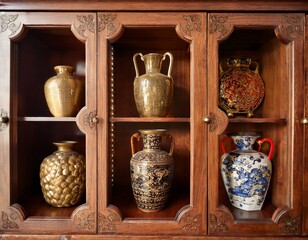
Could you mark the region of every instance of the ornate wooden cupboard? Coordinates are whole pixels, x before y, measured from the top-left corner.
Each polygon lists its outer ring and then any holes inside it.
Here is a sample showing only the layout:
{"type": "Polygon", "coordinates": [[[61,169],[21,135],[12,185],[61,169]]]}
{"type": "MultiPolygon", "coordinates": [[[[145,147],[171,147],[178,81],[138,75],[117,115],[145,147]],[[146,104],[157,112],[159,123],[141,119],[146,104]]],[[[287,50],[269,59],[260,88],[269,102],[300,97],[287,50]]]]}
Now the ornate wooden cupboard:
{"type": "MultiPolygon", "coordinates": [[[[307,125],[308,67],[307,52],[307,19],[308,4],[304,1],[287,1],[277,2],[241,1],[121,1],[68,1],[62,2],[42,1],[0,2],[0,117],[0,238],[9,239],[91,239],[108,238],[112,239],[171,238],[175,236],[181,239],[244,239],[248,237],[276,239],[287,237],[294,239],[308,237],[308,212],[307,125]],[[227,133],[240,131],[257,132],[274,140],[273,170],[271,182],[262,210],[250,212],[238,209],[231,205],[221,177],[221,141],[227,133]],[[130,136],[139,129],[165,128],[175,141],[174,153],[175,165],[173,185],[167,206],[159,212],[147,213],[139,210],[134,201],[130,178],[130,136]],[[51,143],[58,140],[77,140],[76,150],[86,157],[86,193],[80,204],[72,207],[60,208],[51,207],[44,200],[40,185],[39,170],[42,159],[56,150],[51,143]],[[139,52],[143,54],[154,52],[162,53],[171,52],[174,57],[172,76],[174,80],[174,95],[169,115],[163,118],[140,118],[134,102],[133,87],[135,71],[132,59],[134,54],[139,52]],[[224,58],[233,57],[250,57],[260,63],[259,73],[265,84],[265,97],[250,119],[241,114],[231,118],[218,106],[219,92],[220,64],[224,58]],[[84,106],[75,117],[51,117],[44,96],[44,82],[54,74],[53,67],[61,64],[74,66],[77,76],[85,81],[85,95],[84,106]]],[[[163,62],[162,73],[167,73],[168,63],[163,62]]],[[[268,153],[268,147],[264,146],[263,152],[268,153]]]]}

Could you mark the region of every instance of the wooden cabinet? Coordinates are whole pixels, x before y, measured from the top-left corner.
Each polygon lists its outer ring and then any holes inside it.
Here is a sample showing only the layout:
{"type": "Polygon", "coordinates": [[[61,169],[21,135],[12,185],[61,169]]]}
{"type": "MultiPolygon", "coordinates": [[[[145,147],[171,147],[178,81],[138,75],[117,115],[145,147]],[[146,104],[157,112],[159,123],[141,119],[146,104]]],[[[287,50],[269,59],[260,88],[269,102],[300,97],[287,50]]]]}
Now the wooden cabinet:
{"type": "MultiPolygon", "coordinates": [[[[1,112],[0,135],[0,212],[0,237],[38,238],[45,234],[56,239],[71,238],[125,238],[129,236],[168,238],[174,236],[196,239],[211,239],[240,236],[247,237],[306,237],[308,232],[307,203],[305,196],[308,191],[307,178],[307,130],[303,120],[307,111],[307,78],[304,73],[307,68],[307,58],[305,54],[307,47],[307,18],[303,12],[308,10],[307,2],[297,1],[295,5],[285,1],[291,12],[280,12],[282,7],[270,1],[261,14],[256,6],[248,11],[238,4],[204,3],[193,1],[179,4],[173,9],[165,2],[158,6],[153,2],[105,3],[77,1],[55,4],[27,1],[21,5],[17,3],[0,3],[0,85],[0,108],[1,112]],[[221,176],[221,140],[227,133],[240,131],[261,132],[263,137],[271,137],[275,144],[271,184],[262,210],[250,212],[237,209],[230,204],[221,176]],[[153,213],[143,212],[137,208],[131,188],[130,171],[131,146],[130,137],[139,129],[166,129],[175,141],[174,153],[175,167],[173,185],[167,205],[163,210],[153,213]],[[79,205],[66,208],[54,208],[45,203],[40,187],[39,168],[42,160],[56,150],[52,143],[58,140],[73,140],[78,142],[75,149],[86,157],[86,193],[79,205]],[[174,80],[174,95],[169,115],[162,118],[141,118],[137,112],[133,92],[133,82],[136,75],[133,62],[134,53],[155,53],[171,52],[174,57],[172,76],[174,80]],[[219,106],[219,66],[224,58],[233,57],[250,57],[260,63],[259,73],[265,83],[265,97],[250,119],[240,113],[231,119],[219,106]],[[55,74],[53,68],[57,65],[71,65],[76,69],[75,74],[86,82],[84,106],[75,117],[53,117],[48,110],[43,90],[45,81],[55,74]]],[[[162,73],[167,73],[169,61],[163,61],[162,73]]],[[[144,72],[142,61],[138,61],[140,74],[144,72]]],[[[261,150],[267,153],[268,147],[261,150]]]]}

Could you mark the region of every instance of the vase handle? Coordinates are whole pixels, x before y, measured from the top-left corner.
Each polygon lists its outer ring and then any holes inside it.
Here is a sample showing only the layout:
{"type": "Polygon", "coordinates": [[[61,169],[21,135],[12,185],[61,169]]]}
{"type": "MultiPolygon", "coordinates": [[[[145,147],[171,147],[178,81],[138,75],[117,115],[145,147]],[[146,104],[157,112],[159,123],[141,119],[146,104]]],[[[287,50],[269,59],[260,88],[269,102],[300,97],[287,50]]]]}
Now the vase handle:
{"type": "Polygon", "coordinates": [[[228,141],[232,141],[232,143],[234,143],[233,139],[230,137],[226,137],[222,139],[221,142],[221,147],[222,151],[224,154],[227,153],[225,146],[225,142],[228,141]]]}
{"type": "Polygon", "coordinates": [[[171,139],[170,142],[171,140],[170,145],[169,155],[172,156],[173,155],[174,147],[174,140],[172,136],[168,134],[164,135],[167,137],[165,138],[170,138],[171,139]]]}
{"type": "Polygon", "coordinates": [[[139,143],[141,137],[140,133],[134,133],[131,137],[130,142],[131,140],[131,147],[132,157],[135,153],[134,139],[136,138],[139,143]]]}
{"type": "Polygon", "coordinates": [[[136,53],[133,57],[133,61],[136,74],[136,77],[139,77],[139,72],[136,60],[137,55],[138,57],[139,55],[142,61],[143,59],[143,54],[141,53],[136,53]]]}
{"type": "Polygon", "coordinates": [[[170,52],[166,52],[163,56],[162,62],[164,59],[165,61],[166,56],[169,56],[170,61],[169,65],[168,72],[167,76],[170,78],[171,78],[171,74],[173,62],[173,56],[170,52]]]}
{"type": "Polygon", "coordinates": [[[270,148],[268,156],[268,159],[271,160],[273,153],[274,149],[274,145],[273,141],[269,138],[264,138],[256,142],[259,144],[259,148],[258,151],[260,152],[262,144],[265,142],[268,142],[270,144],[270,148]]]}

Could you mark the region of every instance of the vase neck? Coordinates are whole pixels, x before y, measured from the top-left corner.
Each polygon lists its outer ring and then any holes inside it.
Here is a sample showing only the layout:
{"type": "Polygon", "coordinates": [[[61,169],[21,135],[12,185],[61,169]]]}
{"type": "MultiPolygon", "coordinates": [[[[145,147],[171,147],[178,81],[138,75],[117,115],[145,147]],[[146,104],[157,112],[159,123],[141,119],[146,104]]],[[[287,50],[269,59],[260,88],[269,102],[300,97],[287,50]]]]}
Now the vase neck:
{"type": "Polygon", "coordinates": [[[57,151],[63,151],[65,152],[72,151],[73,145],[77,142],[73,141],[64,141],[60,142],[53,142],[55,143],[52,143],[58,147],[57,151]]]}
{"type": "Polygon", "coordinates": [[[162,60],[163,56],[162,54],[154,53],[149,53],[151,54],[144,55],[143,58],[145,66],[146,73],[156,73],[161,71],[162,60]]]}
{"type": "Polygon", "coordinates": [[[73,67],[69,66],[61,65],[57,66],[54,67],[55,72],[59,75],[60,74],[71,74],[73,70],[73,67]]]}
{"type": "Polygon", "coordinates": [[[160,150],[161,148],[161,146],[162,138],[165,132],[164,130],[140,130],[142,138],[143,148],[145,150],[160,150]]]}
{"type": "Polygon", "coordinates": [[[253,150],[253,146],[257,138],[259,138],[259,136],[231,136],[234,142],[236,149],[237,150],[244,151],[249,150],[253,150]]]}

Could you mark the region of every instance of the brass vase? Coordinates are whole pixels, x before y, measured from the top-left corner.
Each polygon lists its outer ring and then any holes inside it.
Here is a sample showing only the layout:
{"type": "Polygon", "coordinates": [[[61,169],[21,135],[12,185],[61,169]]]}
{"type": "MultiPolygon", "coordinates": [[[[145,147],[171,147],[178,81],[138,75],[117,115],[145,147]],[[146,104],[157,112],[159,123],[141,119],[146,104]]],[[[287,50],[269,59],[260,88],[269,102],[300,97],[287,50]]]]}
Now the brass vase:
{"type": "Polygon", "coordinates": [[[43,194],[46,202],[52,206],[57,207],[67,207],[72,206],[78,203],[81,199],[85,191],[85,161],[84,156],[72,150],[73,144],[77,143],[73,141],[64,141],[62,142],[53,143],[59,148],[53,154],[45,158],[41,164],[40,169],[40,182],[43,194]]]}
{"type": "Polygon", "coordinates": [[[83,98],[84,94],[84,82],[73,75],[72,76],[73,67],[69,66],[60,65],[54,67],[55,72],[56,70],[57,75],[52,77],[45,82],[44,89],[45,96],[47,103],[48,107],[53,116],[58,117],[74,117],[82,107],[83,98]]]}
{"type": "Polygon", "coordinates": [[[172,66],[173,62],[173,57],[171,53],[167,52],[165,54],[151,53],[144,55],[137,53],[133,56],[133,60],[136,73],[136,76],[134,80],[134,96],[137,109],[141,117],[164,117],[168,115],[171,102],[172,101],[174,84],[171,75],[172,66]],[[165,56],[169,56],[170,62],[167,76],[161,73],[160,74],[162,63],[162,61],[167,57],[165,56]],[[137,56],[140,56],[142,61],[144,61],[146,73],[140,76],[136,60],[137,56]]]}
{"type": "Polygon", "coordinates": [[[140,133],[136,133],[131,136],[132,157],[130,163],[131,177],[131,181],[134,197],[138,208],[145,212],[155,212],[164,208],[166,204],[172,184],[174,171],[173,148],[174,142],[170,135],[166,135],[166,130],[162,129],[155,129],[153,130],[139,130],[140,133]],[[161,141],[164,136],[171,138],[171,145],[169,153],[161,149],[161,141]],[[136,138],[139,141],[142,137],[143,150],[135,153],[134,139],[136,138]]]}

